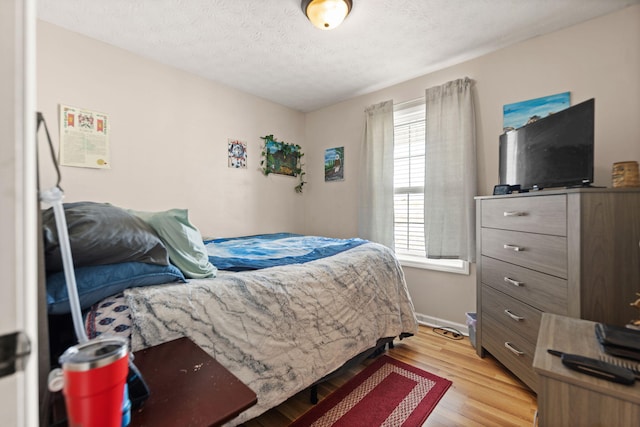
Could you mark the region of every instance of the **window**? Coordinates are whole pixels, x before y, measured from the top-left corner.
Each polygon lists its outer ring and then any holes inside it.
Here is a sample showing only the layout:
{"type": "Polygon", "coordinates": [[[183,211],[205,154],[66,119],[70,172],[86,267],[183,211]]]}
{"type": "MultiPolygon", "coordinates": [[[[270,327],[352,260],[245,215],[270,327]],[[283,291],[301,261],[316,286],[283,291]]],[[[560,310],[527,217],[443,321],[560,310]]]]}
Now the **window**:
{"type": "Polygon", "coordinates": [[[425,107],[423,102],[394,111],[394,227],[395,249],[398,255],[420,256],[425,258],[424,223],[424,184],[425,162],[425,107]]]}
{"type": "Polygon", "coordinates": [[[428,259],[425,250],[424,221],[424,189],[425,167],[425,99],[419,99],[394,106],[394,228],[395,250],[396,254],[403,265],[421,268],[426,268],[468,274],[468,263],[460,260],[442,260],[428,259]]]}

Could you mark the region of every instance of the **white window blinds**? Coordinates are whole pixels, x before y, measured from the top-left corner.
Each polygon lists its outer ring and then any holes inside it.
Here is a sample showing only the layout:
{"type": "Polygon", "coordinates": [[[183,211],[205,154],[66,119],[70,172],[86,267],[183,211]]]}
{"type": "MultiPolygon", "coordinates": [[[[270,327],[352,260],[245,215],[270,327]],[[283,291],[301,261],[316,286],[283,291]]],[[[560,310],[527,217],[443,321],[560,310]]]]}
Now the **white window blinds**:
{"type": "Polygon", "coordinates": [[[394,224],[395,250],[398,255],[425,257],[424,220],[424,187],[425,165],[425,104],[423,99],[400,104],[394,107],[394,224]]]}

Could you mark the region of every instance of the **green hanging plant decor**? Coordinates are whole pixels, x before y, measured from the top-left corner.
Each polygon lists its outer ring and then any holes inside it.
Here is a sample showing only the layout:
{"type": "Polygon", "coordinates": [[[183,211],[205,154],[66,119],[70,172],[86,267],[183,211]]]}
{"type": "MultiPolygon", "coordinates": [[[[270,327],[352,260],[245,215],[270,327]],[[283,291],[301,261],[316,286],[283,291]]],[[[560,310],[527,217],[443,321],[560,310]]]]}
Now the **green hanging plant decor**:
{"type": "Polygon", "coordinates": [[[303,154],[299,145],[286,143],[282,141],[278,141],[273,135],[259,137],[264,140],[264,145],[262,151],[261,169],[265,176],[273,173],[297,177],[299,177],[300,182],[295,188],[296,193],[301,193],[305,183],[304,178],[305,173],[302,168],[303,165],[301,161],[303,154]]]}

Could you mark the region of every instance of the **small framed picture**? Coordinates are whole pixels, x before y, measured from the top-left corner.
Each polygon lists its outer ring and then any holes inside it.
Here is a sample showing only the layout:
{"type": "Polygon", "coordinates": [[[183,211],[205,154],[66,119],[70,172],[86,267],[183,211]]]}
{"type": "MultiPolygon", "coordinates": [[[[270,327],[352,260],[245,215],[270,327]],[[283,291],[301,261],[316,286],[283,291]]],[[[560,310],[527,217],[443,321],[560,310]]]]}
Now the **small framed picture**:
{"type": "Polygon", "coordinates": [[[325,173],[325,182],[336,181],[340,181],[344,180],[344,147],[334,147],[336,148],[325,149],[325,163],[324,167],[325,173]]]}
{"type": "Polygon", "coordinates": [[[246,142],[236,140],[228,139],[228,167],[233,168],[240,168],[247,169],[247,146],[246,142]]]}

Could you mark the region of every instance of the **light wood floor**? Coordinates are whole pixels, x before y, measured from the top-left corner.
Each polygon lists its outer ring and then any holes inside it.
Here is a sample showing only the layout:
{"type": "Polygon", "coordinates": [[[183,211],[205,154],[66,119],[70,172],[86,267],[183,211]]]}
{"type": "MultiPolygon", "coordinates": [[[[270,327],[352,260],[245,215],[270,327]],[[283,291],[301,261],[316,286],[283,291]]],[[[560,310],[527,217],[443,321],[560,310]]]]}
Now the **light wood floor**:
{"type": "MultiPolygon", "coordinates": [[[[387,351],[388,355],[452,381],[452,385],[433,411],[424,425],[429,427],[440,426],[532,426],[537,407],[536,395],[513,376],[490,355],[482,359],[477,356],[467,337],[461,340],[453,340],[435,334],[430,327],[420,326],[419,333],[415,336],[399,341],[395,340],[395,348],[387,351]]],[[[285,426],[311,408],[308,391],[303,391],[277,407],[246,423],[245,427],[281,427],[285,426]]],[[[361,366],[319,387],[318,396],[322,399],[343,384],[366,365],[361,366]]]]}

